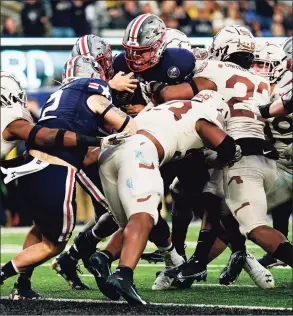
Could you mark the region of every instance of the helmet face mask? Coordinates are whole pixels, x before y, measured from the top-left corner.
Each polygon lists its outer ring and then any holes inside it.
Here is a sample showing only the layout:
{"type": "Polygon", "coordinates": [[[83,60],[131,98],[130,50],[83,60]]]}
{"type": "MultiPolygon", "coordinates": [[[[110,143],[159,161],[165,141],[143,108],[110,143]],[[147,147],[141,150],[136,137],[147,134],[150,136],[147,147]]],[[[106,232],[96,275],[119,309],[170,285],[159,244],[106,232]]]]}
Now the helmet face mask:
{"type": "Polygon", "coordinates": [[[141,72],[149,68],[153,67],[158,63],[166,45],[164,39],[166,31],[166,27],[163,21],[155,15],[151,14],[143,14],[131,21],[127,27],[122,43],[125,50],[125,60],[130,70],[136,72],[141,72]]]}
{"type": "MultiPolygon", "coordinates": [[[[112,53],[111,46],[103,38],[90,34],[92,35],[86,35],[78,39],[74,46],[72,50],[72,57],[79,56],[93,57],[99,64],[103,69],[106,79],[109,80],[113,77],[114,73],[112,62],[112,53]]],[[[96,70],[100,71],[99,69],[96,70]]]]}
{"type": "Polygon", "coordinates": [[[254,56],[254,60],[252,68],[258,74],[268,78],[271,83],[275,83],[282,75],[286,71],[287,67],[286,54],[280,46],[275,44],[271,42],[266,42],[262,44],[261,43],[257,45],[256,50],[254,56]]]}

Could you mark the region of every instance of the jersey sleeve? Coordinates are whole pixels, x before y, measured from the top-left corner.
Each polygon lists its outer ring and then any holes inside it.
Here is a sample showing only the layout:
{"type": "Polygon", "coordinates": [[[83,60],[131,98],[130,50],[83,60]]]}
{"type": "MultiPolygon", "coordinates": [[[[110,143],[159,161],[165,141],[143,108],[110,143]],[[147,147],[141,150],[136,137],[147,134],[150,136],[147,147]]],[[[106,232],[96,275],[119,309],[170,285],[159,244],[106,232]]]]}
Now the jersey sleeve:
{"type": "Polygon", "coordinates": [[[1,135],[8,125],[17,120],[23,120],[27,121],[33,125],[33,121],[32,117],[29,112],[26,108],[23,108],[19,105],[11,107],[1,107],[1,135]]]}
{"type": "Polygon", "coordinates": [[[108,99],[111,103],[112,101],[112,95],[111,90],[108,84],[104,81],[100,79],[91,79],[86,82],[87,87],[86,88],[88,93],[92,94],[96,94],[101,95],[108,99]]]}
{"type": "Polygon", "coordinates": [[[199,77],[208,79],[215,82],[216,80],[215,76],[218,72],[219,69],[223,67],[223,66],[222,62],[208,61],[204,61],[200,63],[200,64],[196,69],[195,73],[195,77],[199,77]]]}

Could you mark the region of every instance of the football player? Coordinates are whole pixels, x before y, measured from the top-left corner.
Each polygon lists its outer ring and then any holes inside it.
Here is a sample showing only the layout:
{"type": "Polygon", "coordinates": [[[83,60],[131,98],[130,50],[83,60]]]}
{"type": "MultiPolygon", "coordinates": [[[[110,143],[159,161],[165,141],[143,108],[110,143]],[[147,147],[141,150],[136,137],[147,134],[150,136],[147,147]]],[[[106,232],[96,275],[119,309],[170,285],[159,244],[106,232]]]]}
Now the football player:
{"type": "MultiPolygon", "coordinates": [[[[287,237],[288,231],[289,218],[292,211],[292,170],[293,168],[291,159],[287,160],[285,156],[285,151],[292,143],[292,115],[268,119],[269,127],[267,130],[267,134],[274,144],[279,153],[280,157],[277,163],[277,179],[274,185],[267,195],[268,205],[268,211],[272,210],[273,226],[287,237]]],[[[269,79],[271,86],[271,102],[275,101],[285,94],[292,90],[292,72],[287,69],[287,55],[280,46],[270,42],[257,44],[253,66],[253,70],[263,76],[269,79]]],[[[260,261],[263,266],[268,267],[284,264],[267,253],[260,261]]]]}
{"type": "MultiPolygon", "coordinates": [[[[15,147],[22,141],[26,141],[29,146],[33,145],[54,147],[58,150],[62,150],[68,147],[84,148],[84,146],[98,146],[101,139],[96,138],[83,135],[62,129],[34,126],[32,118],[26,106],[26,92],[21,88],[19,83],[11,73],[1,71],[1,159],[5,158],[11,150],[15,147]]],[[[35,299],[40,297],[39,294],[32,290],[30,281],[33,270],[26,270],[21,274],[16,283],[10,297],[15,300],[20,299],[35,299]]],[[[6,168],[20,166],[24,161],[24,155],[14,159],[1,161],[1,165],[6,168]]],[[[25,249],[29,246],[31,241],[38,235],[37,227],[34,225],[30,231],[23,246],[25,249]]]]}
{"type": "Polygon", "coordinates": [[[132,20],[127,27],[123,39],[124,52],[120,53],[114,60],[113,66],[115,74],[121,71],[125,73],[133,72],[135,76],[140,82],[134,94],[129,94],[128,98],[124,99],[118,94],[114,104],[126,106],[126,111],[129,115],[136,116],[151,100],[144,94],[144,83],[154,80],[168,83],[169,84],[177,84],[192,78],[195,70],[195,59],[189,48],[189,41],[180,34],[173,30],[167,30],[163,21],[157,16],[153,14],[143,14],[132,20]],[[174,32],[176,32],[176,41],[174,38],[174,32]],[[184,48],[180,45],[184,42],[184,48]]]}
{"type": "MultiPolygon", "coordinates": [[[[36,229],[35,240],[31,240],[31,244],[0,269],[0,282],[27,269],[31,269],[48,260],[62,251],[71,235],[75,225],[76,212],[75,193],[75,175],[83,166],[83,162],[87,151],[86,147],[75,149],[64,149],[59,151],[54,148],[43,148],[34,144],[29,144],[29,154],[25,160],[25,164],[16,168],[10,168],[5,171],[6,175],[5,182],[18,178],[19,185],[30,206],[36,229]]],[[[97,63],[83,57],[72,57],[66,63],[64,69],[64,79],[61,88],[50,96],[42,110],[41,117],[37,124],[38,128],[67,128],[77,133],[83,133],[87,136],[97,136],[98,127],[104,130],[116,130],[120,132],[126,128],[135,133],[136,125],[131,118],[121,111],[113,106],[110,91],[102,69],[97,63]]],[[[115,135],[104,139],[104,145],[111,139],[119,139],[115,135]]]]}
{"type": "MultiPolygon", "coordinates": [[[[133,272],[144,249],[150,232],[153,226],[157,224],[158,216],[157,208],[163,195],[163,181],[158,167],[174,160],[183,159],[190,149],[202,148],[204,143],[216,150],[218,154],[217,158],[221,165],[230,164],[235,158],[240,159],[241,155],[238,151],[233,139],[224,133],[225,121],[230,115],[229,108],[217,92],[209,91],[203,91],[190,101],[173,101],[159,106],[137,116],[135,120],[137,124],[138,131],[136,135],[129,138],[120,146],[108,148],[101,152],[100,161],[100,173],[105,195],[109,202],[112,211],[123,235],[123,241],[110,256],[114,257],[121,251],[120,261],[116,270],[111,276],[108,271],[108,277],[105,281],[104,286],[100,288],[105,295],[112,299],[117,299],[122,295],[130,304],[146,304],[135,288],[133,281],[133,272]]],[[[90,260],[94,260],[99,254],[94,254],[90,260]]]]}
{"type": "MultiPolygon", "coordinates": [[[[60,255],[52,262],[52,268],[67,281],[73,289],[83,290],[89,288],[80,279],[77,273],[78,267],[78,261],[82,259],[84,266],[88,267],[88,258],[96,251],[96,247],[99,241],[115,232],[119,228],[109,213],[109,208],[102,192],[102,188],[98,172],[98,164],[92,164],[92,165],[79,171],[77,175],[77,180],[80,185],[91,197],[95,213],[94,219],[89,222],[76,237],[74,243],[67,252],[60,255]]],[[[137,80],[132,78],[133,72],[126,75],[122,72],[117,73],[115,77],[112,65],[112,52],[111,47],[106,40],[98,36],[90,34],[80,37],[76,42],[72,50],[72,57],[81,56],[92,58],[102,67],[109,85],[112,90],[120,91],[126,91],[133,94],[137,84],[137,80]]]]}
{"type": "MultiPolygon", "coordinates": [[[[265,104],[269,102],[270,85],[265,80],[256,75],[249,72],[254,56],[255,43],[252,34],[245,28],[238,26],[230,26],[223,29],[215,36],[209,53],[213,60],[202,64],[194,79],[187,83],[167,87],[162,84],[151,84],[157,104],[174,99],[190,98],[199,91],[208,88],[220,92],[228,103],[231,110],[231,119],[227,131],[241,147],[244,157],[230,168],[224,170],[224,185],[227,205],[240,225],[241,232],[277,258],[292,266],[292,246],[288,241],[285,236],[267,225],[266,220],[266,193],[274,183],[276,174],[276,165],[274,161],[277,157],[273,148],[268,146],[264,139],[263,129],[264,125],[262,118],[257,117],[254,113],[258,104],[265,104]],[[246,175],[246,170],[254,171],[254,176],[250,178],[246,175]],[[259,187],[258,182],[265,185],[259,187]],[[266,237],[267,233],[271,237],[266,237]]],[[[191,278],[196,267],[197,259],[194,255],[183,268],[169,274],[174,277],[180,273],[180,279],[191,278]]]]}

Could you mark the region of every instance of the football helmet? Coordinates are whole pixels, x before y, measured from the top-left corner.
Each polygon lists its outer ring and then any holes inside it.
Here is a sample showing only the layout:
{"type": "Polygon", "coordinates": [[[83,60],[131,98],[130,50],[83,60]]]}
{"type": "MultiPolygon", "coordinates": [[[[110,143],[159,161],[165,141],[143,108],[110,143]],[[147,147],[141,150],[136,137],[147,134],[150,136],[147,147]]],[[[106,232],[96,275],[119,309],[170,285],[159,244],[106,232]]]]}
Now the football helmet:
{"type": "Polygon", "coordinates": [[[20,84],[12,74],[8,72],[3,71],[2,70],[0,74],[1,78],[1,104],[0,102],[1,107],[9,106],[11,107],[18,104],[22,106],[24,108],[26,108],[27,98],[26,92],[21,88],[20,84]]]}
{"type": "Polygon", "coordinates": [[[246,28],[242,26],[236,25],[231,26],[227,26],[222,29],[214,36],[213,41],[209,49],[210,59],[222,61],[227,61],[232,62],[246,69],[250,68],[253,61],[255,49],[255,41],[254,37],[250,31],[246,28]]]}
{"type": "Polygon", "coordinates": [[[165,39],[166,47],[164,48],[183,48],[187,49],[191,51],[192,50],[192,46],[190,41],[186,35],[182,32],[176,29],[168,28],[166,30],[165,39]]]}
{"type": "Polygon", "coordinates": [[[293,39],[292,37],[288,37],[284,42],[282,45],[282,49],[283,49],[287,56],[287,66],[289,70],[293,71],[293,67],[292,57],[293,51],[292,53],[293,47],[293,39]]]}
{"type": "Polygon", "coordinates": [[[275,83],[283,74],[287,69],[287,62],[286,58],[287,58],[286,54],[281,47],[281,46],[268,41],[263,43],[258,43],[256,46],[256,50],[254,56],[253,67],[252,65],[253,70],[259,74],[268,78],[271,83],[275,83]]]}
{"type": "Polygon", "coordinates": [[[134,72],[141,72],[154,66],[158,63],[166,45],[165,39],[166,27],[163,21],[157,16],[153,14],[142,14],[131,21],[127,27],[123,39],[123,46],[125,50],[125,59],[130,70],[134,72]]]}
{"type": "Polygon", "coordinates": [[[63,82],[64,80],[65,79],[79,77],[90,78],[106,80],[105,77],[104,71],[101,65],[97,62],[96,62],[94,58],[90,57],[79,56],[75,56],[68,59],[69,60],[65,63],[62,78],[63,82]]]}
{"type": "Polygon", "coordinates": [[[94,58],[102,67],[104,71],[107,80],[109,80],[113,77],[114,71],[112,65],[112,53],[111,46],[101,37],[90,34],[91,35],[86,35],[79,38],[73,47],[72,52],[72,57],[79,56],[85,56],[89,57],[90,56],[94,58]]]}

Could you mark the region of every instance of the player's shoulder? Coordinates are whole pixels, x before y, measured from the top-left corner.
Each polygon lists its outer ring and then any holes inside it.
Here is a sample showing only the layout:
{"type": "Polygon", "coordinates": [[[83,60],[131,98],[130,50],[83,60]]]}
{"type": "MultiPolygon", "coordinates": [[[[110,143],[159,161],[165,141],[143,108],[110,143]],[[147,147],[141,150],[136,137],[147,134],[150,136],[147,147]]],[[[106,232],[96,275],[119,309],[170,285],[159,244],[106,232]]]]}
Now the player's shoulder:
{"type": "Polygon", "coordinates": [[[114,73],[118,73],[119,71],[123,71],[125,73],[129,73],[130,71],[130,70],[127,65],[125,58],[125,54],[126,53],[122,52],[120,53],[114,57],[113,61],[113,65],[114,73]]]}
{"type": "Polygon", "coordinates": [[[182,48],[167,48],[161,58],[159,65],[161,70],[165,71],[170,79],[175,79],[180,82],[183,82],[188,76],[192,77],[195,71],[195,65],[196,61],[194,55],[190,50],[182,48]]]}

